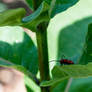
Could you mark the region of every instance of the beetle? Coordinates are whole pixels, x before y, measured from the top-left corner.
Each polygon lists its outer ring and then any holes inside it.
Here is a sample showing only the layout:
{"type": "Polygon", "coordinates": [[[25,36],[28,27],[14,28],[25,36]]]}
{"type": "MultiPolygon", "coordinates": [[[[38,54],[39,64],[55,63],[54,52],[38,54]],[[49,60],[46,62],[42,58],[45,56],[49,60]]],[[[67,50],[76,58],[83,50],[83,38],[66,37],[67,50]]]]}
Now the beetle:
{"type": "Polygon", "coordinates": [[[62,59],[60,60],[59,61],[61,65],[65,64],[63,65],[70,65],[75,63],[71,60],[66,59],[62,59]]]}
{"type": "MultiPolygon", "coordinates": [[[[71,60],[67,59],[62,58],[64,59],[57,60],[53,60],[51,61],[56,61],[60,62],[61,65],[70,65],[75,63],[71,60]]],[[[65,56],[64,55],[64,57],[65,57],[65,56]]]]}

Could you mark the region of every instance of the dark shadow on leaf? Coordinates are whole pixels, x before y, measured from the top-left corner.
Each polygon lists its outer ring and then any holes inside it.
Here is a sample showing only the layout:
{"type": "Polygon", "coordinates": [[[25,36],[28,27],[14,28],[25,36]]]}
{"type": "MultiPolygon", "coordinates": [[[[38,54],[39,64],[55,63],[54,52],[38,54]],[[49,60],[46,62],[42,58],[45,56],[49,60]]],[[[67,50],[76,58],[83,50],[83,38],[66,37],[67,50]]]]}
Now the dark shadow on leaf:
{"type": "Polygon", "coordinates": [[[71,59],[75,62],[78,63],[80,62],[77,62],[83,53],[85,49],[86,51],[86,44],[85,44],[87,32],[88,32],[88,24],[92,22],[92,16],[89,17],[87,17],[83,19],[79,20],[76,22],[68,26],[67,26],[60,31],[58,39],[58,52],[57,56],[59,59],[62,58],[63,55],[66,57],[64,58],[71,59]]]}

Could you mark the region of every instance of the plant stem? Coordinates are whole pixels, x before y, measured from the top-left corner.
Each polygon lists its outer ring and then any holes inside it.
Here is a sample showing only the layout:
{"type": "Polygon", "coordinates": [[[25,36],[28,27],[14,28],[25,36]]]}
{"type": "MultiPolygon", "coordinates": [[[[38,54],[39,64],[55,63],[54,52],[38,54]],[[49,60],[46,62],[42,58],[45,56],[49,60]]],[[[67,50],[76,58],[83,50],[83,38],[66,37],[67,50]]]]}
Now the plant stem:
{"type": "MultiPolygon", "coordinates": [[[[50,79],[49,72],[48,56],[47,40],[47,29],[46,31],[47,27],[43,22],[42,24],[40,24],[37,32],[36,33],[37,43],[38,49],[39,63],[40,76],[40,80],[41,82],[45,80],[49,80],[50,79]]],[[[34,8],[34,10],[36,10],[42,2],[44,0],[32,0],[34,8]]],[[[45,87],[41,87],[41,91],[44,92],[49,92],[49,89],[45,87]]]]}
{"type": "MultiPolygon", "coordinates": [[[[49,69],[48,58],[48,54],[47,41],[47,33],[46,26],[43,25],[45,24],[41,24],[39,29],[41,29],[36,32],[37,42],[38,48],[39,62],[40,76],[40,80],[42,81],[51,79],[50,78],[49,73],[49,69]]],[[[42,88],[42,92],[49,92],[47,90],[49,89],[45,88],[42,88]]]]}

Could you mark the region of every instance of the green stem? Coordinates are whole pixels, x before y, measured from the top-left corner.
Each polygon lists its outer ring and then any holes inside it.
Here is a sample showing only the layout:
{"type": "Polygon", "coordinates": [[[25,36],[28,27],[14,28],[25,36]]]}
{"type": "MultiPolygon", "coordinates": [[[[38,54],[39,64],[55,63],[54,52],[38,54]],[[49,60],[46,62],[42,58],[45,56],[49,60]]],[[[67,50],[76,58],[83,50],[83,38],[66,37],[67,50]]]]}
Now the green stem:
{"type": "MultiPolygon", "coordinates": [[[[50,78],[49,73],[49,69],[48,58],[48,54],[47,41],[47,33],[46,26],[45,28],[43,23],[42,26],[41,24],[39,29],[41,29],[36,32],[37,42],[38,48],[39,62],[40,76],[40,80],[42,81],[51,79],[50,78]]],[[[42,92],[49,92],[47,90],[49,89],[45,88],[42,88],[42,92]]]]}
{"type": "MultiPolygon", "coordinates": [[[[40,24],[37,32],[36,33],[37,43],[38,49],[39,63],[40,77],[40,81],[49,80],[50,79],[49,72],[48,56],[47,40],[47,29],[46,31],[47,26],[43,23],[44,24],[40,24]]],[[[36,10],[42,2],[44,0],[32,0],[34,8],[34,10],[36,10]]],[[[44,92],[49,92],[49,89],[45,87],[41,87],[41,91],[44,92]]]]}

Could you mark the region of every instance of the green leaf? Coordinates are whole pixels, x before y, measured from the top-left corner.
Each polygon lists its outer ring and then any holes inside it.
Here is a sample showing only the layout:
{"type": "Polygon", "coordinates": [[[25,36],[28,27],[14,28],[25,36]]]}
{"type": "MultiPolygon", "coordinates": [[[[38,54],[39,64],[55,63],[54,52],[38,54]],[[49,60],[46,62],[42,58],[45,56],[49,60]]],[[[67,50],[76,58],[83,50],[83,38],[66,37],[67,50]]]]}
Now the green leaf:
{"type": "Polygon", "coordinates": [[[51,17],[53,17],[57,14],[64,11],[72,6],[78,2],[80,0],[52,0],[51,2],[51,6],[49,12],[51,17]]]}
{"type": "Polygon", "coordinates": [[[48,11],[49,7],[47,3],[45,2],[43,2],[35,12],[30,15],[26,17],[24,17],[25,15],[25,10],[22,8],[16,9],[8,10],[4,12],[0,13],[0,18],[3,20],[0,20],[0,26],[22,26],[27,28],[33,31],[37,31],[37,27],[40,23],[44,22],[48,22],[49,20],[48,11]]]}
{"type": "MultiPolygon", "coordinates": [[[[42,3],[45,2],[49,4],[47,5],[51,8],[49,9],[48,9],[50,17],[52,18],[53,17],[57,14],[64,11],[78,2],[80,0],[42,0],[43,2],[42,3]]],[[[34,2],[31,0],[26,0],[28,4],[29,4],[32,9],[33,9],[33,5],[38,3],[39,1],[37,3],[35,0],[34,2]]],[[[40,0],[40,1],[40,2],[42,1],[40,0]]],[[[45,15],[45,14],[44,13],[44,15],[45,15]]]]}
{"type": "Polygon", "coordinates": [[[1,13],[0,14],[0,26],[13,26],[22,25],[21,20],[25,15],[25,9],[21,8],[17,8],[19,9],[13,9],[5,11],[1,13]]]}
{"type": "MultiPolygon", "coordinates": [[[[61,67],[61,66],[55,66],[54,69],[52,70],[52,76],[56,78],[61,78],[61,77],[69,76],[69,77],[73,77],[74,78],[88,77],[88,76],[92,76],[92,71],[91,68],[88,68],[90,64],[89,65],[65,65],[61,67]],[[58,71],[60,71],[59,73],[58,71]],[[64,73],[66,73],[64,74],[64,73]],[[65,75],[66,74],[66,75],[65,75]]],[[[92,65],[92,64],[91,65],[92,65]]]]}
{"type": "Polygon", "coordinates": [[[42,3],[35,12],[28,16],[22,19],[22,22],[25,24],[23,26],[32,30],[33,31],[37,31],[37,27],[40,23],[44,22],[48,22],[49,20],[48,11],[49,7],[47,3],[46,2],[42,2],[42,3]]]}
{"type": "Polygon", "coordinates": [[[2,66],[2,67],[13,68],[31,77],[30,78],[33,78],[32,74],[28,71],[22,66],[11,63],[11,62],[2,58],[0,58],[0,66],[2,66]],[[31,76],[30,75],[31,75],[31,76]]]}
{"type": "Polygon", "coordinates": [[[55,16],[57,14],[66,10],[78,2],[80,0],[43,0],[45,1],[49,4],[50,8],[49,10],[49,14],[51,18],[55,16]]]}
{"type": "MultiPolygon", "coordinates": [[[[54,67],[54,69],[52,71],[53,78],[55,76],[56,79],[57,77],[60,78],[65,76],[60,76],[60,75],[63,75],[63,73],[66,73],[66,76],[73,77],[74,78],[88,77],[88,76],[92,76],[92,71],[91,68],[90,69],[88,67],[90,64],[89,65],[65,65],[61,67],[61,66],[59,67],[59,66],[54,67]],[[61,71],[61,73],[59,73],[57,71],[61,71]],[[58,70],[56,71],[56,70],[58,70]],[[59,77],[58,76],[59,76],[59,77]]],[[[92,64],[91,64],[92,65],[92,64]]]]}
{"type": "Polygon", "coordinates": [[[26,0],[26,1],[31,9],[34,10],[33,5],[33,4],[32,0],[26,0]]]}
{"type": "Polygon", "coordinates": [[[29,87],[29,91],[27,92],[41,92],[41,90],[39,86],[32,81],[29,77],[25,75],[24,77],[24,81],[27,87],[28,89],[29,87]],[[30,91],[30,89],[31,89],[31,90],[30,91]]]}
{"type": "Polygon", "coordinates": [[[23,73],[24,75],[24,79],[25,85],[28,86],[26,87],[30,89],[29,90],[28,92],[30,92],[30,91],[33,92],[40,92],[40,87],[33,81],[35,81],[35,77],[31,74],[32,73],[27,70],[22,66],[14,64],[4,59],[0,58],[0,66],[9,68],[13,68],[23,73]]]}
{"type": "MultiPolygon", "coordinates": [[[[48,41],[49,57],[49,61],[62,59],[62,55],[65,55],[65,58],[68,59],[72,60],[76,63],[78,63],[79,60],[84,51],[86,41],[86,37],[88,33],[88,24],[92,23],[92,9],[91,11],[92,5],[91,6],[92,1],[91,0],[83,1],[85,0],[80,0],[77,4],[66,11],[64,12],[59,14],[52,19],[49,24],[48,31],[48,41]],[[83,49],[79,48],[80,47],[82,42],[84,42],[83,49]],[[66,37],[65,34],[63,37],[64,30],[65,31],[66,37]],[[76,34],[76,36],[76,38],[74,37],[75,36],[75,35],[74,34],[76,34]],[[76,45],[72,45],[75,43],[76,43],[76,45]],[[84,10],[86,11],[88,12],[84,12],[84,10]],[[76,33],[78,32],[79,32],[77,35],[76,33]],[[68,34],[69,37],[67,37],[68,34]],[[66,41],[63,41],[64,40],[66,41]]],[[[70,90],[70,92],[91,92],[92,90],[91,86],[89,85],[92,85],[92,77],[90,78],[86,78],[74,79],[74,80],[71,87],[74,90],[70,90]]],[[[53,91],[55,92],[58,91],[56,92],[61,92],[61,90],[58,89],[62,89],[62,85],[63,81],[59,82],[62,84],[60,87],[60,84],[58,88],[55,84],[55,86],[57,90],[53,91]]],[[[52,62],[50,62],[50,68],[52,68],[52,62]]],[[[53,67],[54,65],[54,63],[57,63],[55,62],[53,62],[53,67]]],[[[64,92],[64,90],[62,90],[62,92],[64,92]]]]}
{"type": "Polygon", "coordinates": [[[92,90],[92,86],[91,88],[92,82],[92,77],[87,77],[89,78],[77,79],[73,79],[69,89],[69,92],[91,92],[92,90]]]}
{"type": "Polygon", "coordinates": [[[13,68],[29,76],[31,77],[29,78],[33,78],[32,74],[23,67],[24,66],[17,65],[13,63],[11,63],[11,61],[6,60],[2,58],[0,58],[0,66],[9,68],[13,68]]]}
{"type": "Polygon", "coordinates": [[[82,64],[87,64],[88,62],[92,62],[92,37],[91,39],[92,35],[92,24],[89,24],[88,29],[88,33],[86,37],[85,49],[84,50],[83,55],[82,55],[80,60],[79,63],[82,64]]]}
{"type": "Polygon", "coordinates": [[[65,65],[61,67],[62,66],[55,66],[52,71],[52,73],[53,79],[49,81],[42,82],[41,85],[42,86],[49,86],[57,84],[55,83],[60,83],[67,79],[72,78],[83,78],[87,77],[85,78],[92,76],[92,62],[91,64],[85,65],[65,65]]]}
{"type": "MultiPolygon", "coordinates": [[[[70,59],[71,60],[75,63],[78,63],[80,59],[83,54],[85,47],[86,41],[86,37],[88,33],[88,24],[92,22],[92,13],[91,9],[92,7],[91,5],[92,1],[89,0],[85,1],[81,0],[73,7],[72,7],[66,11],[62,13],[59,14],[52,19],[49,24],[48,29],[48,43],[49,57],[49,61],[55,60],[59,60],[62,59],[63,54],[64,55],[66,59],[70,59]],[[82,11],[85,9],[87,12],[82,11]],[[90,6],[91,8],[87,7],[90,6]],[[88,2],[88,6],[87,4],[88,2]],[[84,13],[81,13],[82,12],[84,13]]],[[[52,67],[52,63],[50,61],[50,68],[52,67]]]]}
{"type": "Polygon", "coordinates": [[[13,63],[9,62],[9,61],[2,58],[0,58],[0,65],[7,66],[15,65],[13,63]]]}
{"type": "Polygon", "coordinates": [[[51,92],[65,92],[66,86],[68,82],[68,80],[65,80],[61,82],[56,84],[56,85],[51,88],[51,92]]]}
{"type": "Polygon", "coordinates": [[[64,81],[65,80],[69,79],[69,77],[64,77],[66,78],[56,79],[58,78],[54,79],[53,79],[49,81],[45,81],[41,82],[40,86],[44,87],[49,86],[51,86],[59,83],[64,81]]]}
{"type": "Polygon", "coordinates": [[[30,37],[24,32],[23,28],[17,26],[13,27],[9,27],[8,26],[4,27],[0,27],[0,57],[4,58],[5,59],[10,61],[15,64],[22,65],[27,69],[33,73],[33,74],[37,74],[38,70],[38,61],[37,63],[38,59],[37,54],[37,49],[30,37]]]}
{"type": "Polygon", "coordinates": [[[91,92],[92,90],[92,86],[91,88],[92,82],[92,77],[87,77],[89,78],[84,78],[72,79],[71,83],[67,82],[67,80],[60,83],[55,86],[54,87],[51,92],[62,92],[60,91],[65,92],[66,90],[66,88],[68,92],[91,92]],[[68,83],[69,83],[69,84],[68,85],[68,83]],[[68,86],[68,87],[67,88],[67,86],[68,86]]]}
{"type": "MultiPolygon", "coordinates": [[[[64,80],[62,81],[57,83],[56,85],[52,86],[52,91],[50,92],[57,92],[55,91],[61,92],[62,91],[63,92],[67,89],[68,92],[82,92],[80,91],[87,92],[91,92],[92,90],[91,86],[92,84],[92,77],[87,77],[85,78],[74,78],[70,79],[67,81],[68,80],[64,80]]],[[[92,72],[92,63],[90,63],[86,65],[87,69],[91,70],[92,72]]]]}
{"type": "MultiPolygon", "coordinates": [[[[24,18],[23,18],[25,15],[25,10],[21,8],[18,9],[8,10],[0,14],[0,18],[3,20],[0,20],[0,26],[9,26],[7,25],[12,26],[22,26],[28,28],[33,31],[37,31],[37,26],[41,23],[45,22],[49,22],[50,18],[48,13],[49,9],[51,13],[53,9],[52,10],[52,5],[50,10],[50,3],[49,5],[48,1],[43,1],[40,5],[37,10],[30,15],[24,18]]],[[[59,2],[57,0],[56,3],[58,2],[59,3],[54,7],[58,7],[56,6],[59,4],[61,4],[62,7],[62,4],[61,3],[64,3],[61,1],[59,2]]],[[[54,8],[54,13],[56,11],[54,8]]],[[[31,4],[32,4],[31,0],[30,3],[31,4]]],[[[71,2],[67,2],[65,3],[69,3],[71,2]]],[[[56,13],[53,15],[54,16],[56,13]]],[[[71,5],[70,3],[69,5],[71,5]]],[[[74,2],[73,3],[74,5],[74,2]]]]}

